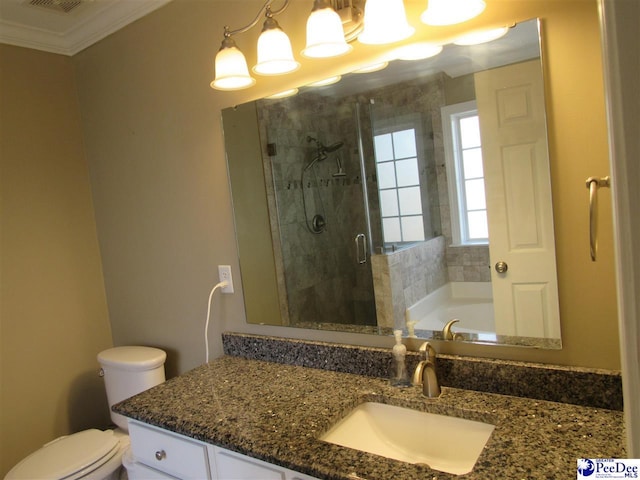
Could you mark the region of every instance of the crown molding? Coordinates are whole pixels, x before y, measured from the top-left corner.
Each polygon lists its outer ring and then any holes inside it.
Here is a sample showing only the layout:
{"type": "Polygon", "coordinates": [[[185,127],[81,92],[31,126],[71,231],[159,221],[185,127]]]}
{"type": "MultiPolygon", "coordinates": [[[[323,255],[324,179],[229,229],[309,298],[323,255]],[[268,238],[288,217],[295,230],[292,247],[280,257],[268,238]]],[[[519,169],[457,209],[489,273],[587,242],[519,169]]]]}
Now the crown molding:
{"type": "Polygon", "coordinates": [[[172,0],[138,0],[134,1],[119,1],[109,5],[108,8],[98,8],[92,9],[90,14],[85,16],[65,31],[61,32],[49,29],[3,19],[0,19],[0,43],[35,49],[52,53],[72,56],[120,29],[170,2],[172,0]]]}

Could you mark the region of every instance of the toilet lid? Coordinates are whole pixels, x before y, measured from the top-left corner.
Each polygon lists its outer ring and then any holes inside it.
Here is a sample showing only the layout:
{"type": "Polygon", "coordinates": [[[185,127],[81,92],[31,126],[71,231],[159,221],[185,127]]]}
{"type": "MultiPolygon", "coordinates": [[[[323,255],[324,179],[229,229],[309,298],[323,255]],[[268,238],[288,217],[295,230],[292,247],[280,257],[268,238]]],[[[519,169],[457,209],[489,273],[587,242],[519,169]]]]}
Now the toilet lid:
{"type": "Polygon", "coordinates": [[[154,347],[134,346],[122,346],[108,349],[101,352],[97,355],[98,362],[103,366],[110,366],[132,371],[140,371],[151,370],[163,365],[166,359],[166,353],[162,350],[154,347]]]}
{"type": "Polygon", "coordinates": [[[6,479],[62,479],[69,480],[93,471],[111,458],[119,450],[119,442],[112,431],[102,431],[95,429],[90,429],[57,439],[47,444],[21,461],[7,474],[6,479]]]}

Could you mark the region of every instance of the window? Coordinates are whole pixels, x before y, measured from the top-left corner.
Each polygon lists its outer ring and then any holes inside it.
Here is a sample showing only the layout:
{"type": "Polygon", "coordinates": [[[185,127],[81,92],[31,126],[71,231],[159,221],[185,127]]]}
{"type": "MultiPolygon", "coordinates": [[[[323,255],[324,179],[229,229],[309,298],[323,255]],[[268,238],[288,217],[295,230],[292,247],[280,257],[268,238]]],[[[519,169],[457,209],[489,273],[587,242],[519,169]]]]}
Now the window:
{"type": "Polygon", "coordinates": [[[392,243],[420,241],[425,240],[422,211],[422,202],[420,185],[416,139],[416,128],[400,129],[374,135],[374,146],[384,243],[392,243]]]}
{"type": "Polygon", "coordinates": [[[442,108],[442,116],[451,217],[451,229],[454,245],[488,244],[488,227],[481,143],[478,112],[475,101],[448,106],[442,108]]]}

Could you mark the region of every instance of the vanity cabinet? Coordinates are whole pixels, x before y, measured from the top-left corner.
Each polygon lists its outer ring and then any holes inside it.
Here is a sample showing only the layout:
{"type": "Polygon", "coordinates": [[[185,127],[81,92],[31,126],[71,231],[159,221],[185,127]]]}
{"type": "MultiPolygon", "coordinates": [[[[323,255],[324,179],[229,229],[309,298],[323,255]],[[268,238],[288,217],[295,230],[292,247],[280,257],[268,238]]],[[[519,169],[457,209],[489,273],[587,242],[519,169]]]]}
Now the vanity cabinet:
{"type": "Polygon", "coordinates": [[[316,478],[259,460],[218,447],[213,447],[215,458],[216,469],[218,474],[216,478],[220,480],[317,480],[316,478]]]}
{"type": "Polygon", "coordinates": [[[129,420],[129,430],[133,463],[128,472],[130,480],[173,480],[177,479],[192,480],[316,480],[319,479],[234,452],[139,422],[129,420]]]}
{"type": "MultiPolygon", "coordinates": [[[[211,469],[208,457],[207,445],[201,442],[140,423],[129,421],[129,432],[132,452],[135,462],[151,467],[171,476],[166,478],[176,478],[200,480],[216,478],[211,476],[211,469]]],[[[150,477],[140,477],[145,479],[150,477]]]]}

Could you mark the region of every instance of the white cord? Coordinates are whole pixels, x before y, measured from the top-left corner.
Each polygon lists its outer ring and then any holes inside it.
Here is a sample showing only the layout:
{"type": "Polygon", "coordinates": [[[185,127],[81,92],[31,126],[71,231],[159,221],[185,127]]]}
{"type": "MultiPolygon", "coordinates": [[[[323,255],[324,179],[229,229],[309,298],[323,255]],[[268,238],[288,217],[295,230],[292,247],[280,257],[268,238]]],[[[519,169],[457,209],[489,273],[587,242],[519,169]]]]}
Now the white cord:
{"type": "Polygon", "coordinates": [[[207,317],[206,318],[204,334],[205,340],[205,362],[208,363],[209,361],[209,352],[208,331],[209,321],[210,319],[211,303],[214,292],[219,288],[223,288],[228,285],[228,281],[224,281],[220,282],[213,287],[210,293],[208,301],[207,317]]]}

